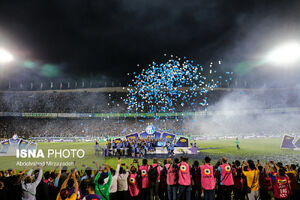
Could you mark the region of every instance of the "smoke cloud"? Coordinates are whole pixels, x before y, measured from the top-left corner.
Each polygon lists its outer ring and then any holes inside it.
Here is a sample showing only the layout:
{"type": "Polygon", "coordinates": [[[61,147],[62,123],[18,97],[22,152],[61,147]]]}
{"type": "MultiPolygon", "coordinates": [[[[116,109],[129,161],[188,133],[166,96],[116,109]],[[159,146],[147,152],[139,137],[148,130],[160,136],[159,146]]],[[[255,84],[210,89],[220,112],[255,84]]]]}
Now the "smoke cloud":
{"type": "Polygon", "coordinates": [[[300,89],[278,89],[262,88],[260,89],[234,91],[224,96],[217,102],[215,104],[208,107],[208,116],[195,118],[192,122],[186,124],[186,128],[192,127],[194,135],[203,136],[226,136],[261,135],[266,135],[268,136],[281,135],[286,133],[297,134],[300,129],[299,119],[300,121],[299,104],[300,97],[299,93],[300,89]]]}

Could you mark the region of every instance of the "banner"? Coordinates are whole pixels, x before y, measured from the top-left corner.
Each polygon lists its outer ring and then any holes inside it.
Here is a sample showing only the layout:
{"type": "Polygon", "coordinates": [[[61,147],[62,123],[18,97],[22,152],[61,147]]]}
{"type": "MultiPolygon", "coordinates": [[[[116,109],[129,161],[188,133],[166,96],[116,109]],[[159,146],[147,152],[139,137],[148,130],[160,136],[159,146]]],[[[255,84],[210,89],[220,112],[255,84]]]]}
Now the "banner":
{"type": "Polygon", "coordinates": [[[161,133],[155,131],[153,134],[155,139],[160,139],[161,137],[161,133]]]}
{"type": "Polygon", "coordinates": [[[35,143],[30,143],[27,148],[29,150],[36,150],[37,148],[37,144],[35,143]]]}
{"type": "Polygon", "coordinates": [[[118,139],[115,139],[112,141],[114,144],[118,144],[122,142],[122,139],[120,138],[116,138],[118,139]]]}
{"type": "MultiPolygon", "coordinates": [[[[153,117],[187,117],[194,116],[203,117],[213,115],[218,115],[222,114],[221,112],[213,111],[202,111],[200,112],[185,112],[163,113],[31,113],[9,112],[0,112],[0,116],[14,116],[25,117],[48,118],[128,118],[139,118],[144,117],[142,118],[153,117]]],[[[286,112],[284,113],[293,112],[298,112],[300,111],[300,107],[292,107],[290,108],[267,109],[259,110],[251,110],[252,112],[257,113],[267,113],[265,112],[279,113],[286,112]]],[[[242,114],[246,114],[250,112],[250,110],[244,110],[246,111],[242,111],[241,110],[242,114]]],[[[143,120],[138,120],[141,121],[143,120]]]]}
{"type": "Polygon", "coordinates": [[[175,135],[170,133],[163,133],[162,137],[164,141],[173,141],[175,137],[175,135]]]}
{"type": "Polygon", "coordinates": [[[9,149],[11,149],[15,150],[19,148],[20,141],[22,141],[16,136],[18,135],[14,135],[13,137],[9,139],[9,149]]]}
{"type": "Polygon", "coordinates": [[[30,117],[45,118],[55,118],[57,117],[57,113],[22,113],[22,117],[30,117]]]}
{"type": "Polygon", "coordinates": [[[148,134],[147,132],[142,132],[141,134],[140,132],[140,137],[145,139],[146,138],[149,136],[152,136],[152,134],[148,134]]]}
{"type": "MultiPolygon", "coordinates": [[[[24,149],[28,148],[27,145],[31,142],[18,138],[19,137],[15,134],[13,137],[7,140],[1,142],[1,148],[0,153],[4,153],[0,155],[10,155],[12,156],[16,154],[16,150],[19,149],[24,149]]],[[[36,144],[35,146],[34,150],[36,148],[36,144]]]]}
{"type": "Polygon", "coordinates": [[[18,112],[0,112],[0,116],[7,116],[18,117],[22,116],[22,113],[18,112]]]}
{"type": "Polygon", "coordinates": [[[21,139],[19,145],[19,149],[26,149],[26,147],[29,143],[29,142],[21,139]]]}
{"type": "Polygon", "coordinates": [[[138,133],[134,133],[136,134],[131,134],[126,136],[126,139],[133,140],[137,140],[138,136],[138,133]]]}
{"type": "Polygon", "coordinates": [[[294,144],[296,148],[300,148],[300,138],[294,143],[296,144],[294,144]]]}
{"type": "Polygon", "coordinates": [[[6,141],[1,142],[2,147],[0,153],[7,153],[10,146],[9,141],[10,140],[6,140],[6,141]]]}
{"type": "Polygon", "coordinates": [[[188,138],[182,137],[181,136],[177,142],[176,141],[175,147],[188,147],[188,138]]]}
{"type": "Polygon", "coordinates": [[[281,147],[281,148],[290,149],[294,149],[295,147],[294,143],[293,145],[293,141],[295,138],[293,136],[285,135],[282,142],[281,147]]]}
{"type": "Polygon", "coordinates": [[[149,134],[146,132],[142,132],[141,134],[140,132],[140,137],[144,138],[144,139],[148,137],[151,138],[160,139],[161,135],[161,133],[157,132],[152,133],[154,134],[149,134]]]}
{"type": "Polygon", "coordinates": [[[77,118],[78,117],[76,113],[59,113],[56,115],[60,118],[77,118]]]}
{"type": "Polygon", "coordinates": [[[89,118],[93,117],[93,114],[91,113],[56,113],[58,114],[54,113],[46,113],[49,114],[55,114],[58,116],[56,117],[63,118],[89,118]]]}
{"type": "Polygon", "coordinates": [[[89,118],[93,117],[93,114],[89,113],[79,113],[76,115],[80,118],[89,118]]]}

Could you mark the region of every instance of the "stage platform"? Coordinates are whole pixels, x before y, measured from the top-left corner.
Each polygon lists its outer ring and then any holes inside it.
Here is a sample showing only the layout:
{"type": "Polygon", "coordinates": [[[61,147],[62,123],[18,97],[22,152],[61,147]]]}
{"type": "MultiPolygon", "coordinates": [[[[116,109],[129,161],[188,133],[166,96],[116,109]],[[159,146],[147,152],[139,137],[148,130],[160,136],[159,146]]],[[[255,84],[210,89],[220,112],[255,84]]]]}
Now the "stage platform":
{"type": "MultiPolygon", "coordinates": [[[[192,154],[192,153],[189,147],[175,147],[174,149],[174,153],[177,154],[192,154]]],[[[167,155],[168,153],[167,149],[164,147],[156,147],[156,151],[150,152],[148,152],[146,153],[151,155],[154,154],[162,154],[167,155]]]]}

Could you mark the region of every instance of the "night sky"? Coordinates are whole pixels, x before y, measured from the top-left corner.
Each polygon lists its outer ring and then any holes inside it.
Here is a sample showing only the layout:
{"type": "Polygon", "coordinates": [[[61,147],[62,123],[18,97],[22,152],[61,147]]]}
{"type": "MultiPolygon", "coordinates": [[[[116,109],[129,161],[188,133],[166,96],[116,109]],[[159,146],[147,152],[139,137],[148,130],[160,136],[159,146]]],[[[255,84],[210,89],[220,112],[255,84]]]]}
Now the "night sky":
{"type": "Polygon", "coordinates": [[[261,54],[278,42],[286,38],[299,39],[300,17],[300,2],[283,0],[205,0],[174,0],[170,1],[160,0],[109,0],[105,1],[93,0],[35,0],[25,1],[8,0],[0,2],[0,45],[10,49],[21,60],[28,60],[42,64],[49,63],[59,67],[62,75],[69,77],[108,77],[114,79],[122,79],[127,73],[140,70],[136,65],[146,66],[153,61],[160,61],[164,59],[164,54],[173,54],[181,57],[185,56],[205,65],[211,61],[223,60],[228,68],[233,69],[236,63],[259,58],[261,54]]]}

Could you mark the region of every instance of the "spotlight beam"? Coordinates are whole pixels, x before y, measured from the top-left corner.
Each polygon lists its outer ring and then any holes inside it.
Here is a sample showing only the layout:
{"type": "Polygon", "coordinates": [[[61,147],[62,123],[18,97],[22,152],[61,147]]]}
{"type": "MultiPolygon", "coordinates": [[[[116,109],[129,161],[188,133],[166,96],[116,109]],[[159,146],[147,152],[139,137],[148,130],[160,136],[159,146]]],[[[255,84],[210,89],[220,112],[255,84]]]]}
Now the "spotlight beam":
{"type": "Polygon", "coordinates": [[[300,60],[300,44],[296,43],[287,43],[285,44],[280,46],[276,48],[268,54],[267,58],[268,62],[269,62],[275,65],[282,66],[288,66],[292,65],[296,63],[300,60]]]}
{"type": "Polygon", "coordinates": [[[3,64],[8,63],[12,61],[13,61],[14,58],[12,54],[6,50],[2,48],[0,48],[0,64],[3,64]]]}

